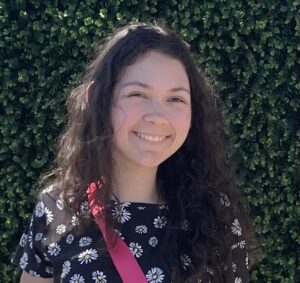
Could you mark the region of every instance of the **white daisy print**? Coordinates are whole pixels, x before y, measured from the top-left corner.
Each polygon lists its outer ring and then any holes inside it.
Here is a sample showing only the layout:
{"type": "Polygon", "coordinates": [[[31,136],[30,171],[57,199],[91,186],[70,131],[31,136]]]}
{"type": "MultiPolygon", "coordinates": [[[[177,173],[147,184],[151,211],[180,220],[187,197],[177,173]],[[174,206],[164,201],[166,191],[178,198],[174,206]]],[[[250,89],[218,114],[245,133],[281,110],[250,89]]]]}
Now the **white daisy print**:
{"type": "Polygon", "coordinates": [[[46,207],[45,206],[46,219],[46,223],[47,225],[51,223],[53,220],[53,214],[51,210],[50,210],[46,207]]]}
{"type": "Polygon", "coordinates": [[[124,238],[122,234],[118,229],[114,229],[114,230],[118,235],[118,236],[124,240],[124,238]]]}
{"type": "Polygon", "coordinates": [[[237,269],[237,265],[234,263],[232,263],[232,269],[234,273],[235,273],[237,269]]]}
{"type": "Polygon", "coordinates": [[[127,203],[123,203],[115,206],[112,210],[112,216],[119,222],[123,224],[124,223],[127,221],[129,221],[131,217],[131,213],[127,210],[125,209],[131,204],[127,203]]]}
{"type": "Polygon", "coordinates": [[[182,262],[182,266],[185,271],[190,264],[191,264],[191,260],[189,256],[186,254],[184,254],[180,256],[180,258],[182,262]]]}
{"type": "Polygon", "coordinates": [[[159,207],[159,209],[168,209],[168,205],[166,204],[161,204],[159,207]]]}
{"type": "Polygon", "coordinates": [[[34,271],[33,270],[29,270],[29,274],[35,277],[40,277],[40,275],[34,271]]]}
{"type": "Polygon", "coordinates": [[[85,281],[84,277],[79,274],[74,274],[70,279],[70,281],[68,282],[73,283],[85,283],[85,281]]]}
{"type": "Polygon", "coordinates": [[[236,277],[234,283],[243,283],[242,279],[240,277],[236,277]]]}
{"type": "Polygon", "coordinates": [[[146,225],[138,225],[137,227],[136,225],[135,232],[139,234],[144,234],[148,232],[148,229],[146,225]]]}
{"type": "Polygon", "coordinates": [[[37,255],[35,255],[35,260],[36,258],[37,263],[41,263],[41,258],[37,255]]]}
{"type": "Polygon", "coordinates": [[[30,231],[28,236],[28,240],[30,248],[32,249],[33,247],[33,242],[32,231],[30,231]]]}
{"type": "Polygon", "coordinates": [[[52,191],[54,187],[55,186],[50,186],[42,190],[42,193],[48,193],[52,191]]]}
{"type": "Polygon", "coordinates": [[[159,216],[155,218],[153,223],[156,229],[157,228],[159,229],[162,228],[167,224],[167,220],[165,216],[159,216]]]}
{"type": "Polygon", "coordinates": [[[189,224],[187,220],[185,219],[184,219],[181,224],[181,228],[186,231],[189,230],[189,224]]]}
{"type": "Polygon", "coordinates": [[[98,258],[98,254],[96,250],[94,249],[88,249],[84,251],[85,252],[80,253],[78,259],[80,263],[81,264],[85,263],[86,264],[90,263],[92,260],[96,260],[98,258]]]}
{"type": "Polygon", "coordinates": [[[66,231],[66,225],[62,224],[60,225],[58,225],[56,229],[56,233],[60,235],[65,233],[66,231]]]}
{"type": "Polygon", "coordinates": [[[52,256],[56,256],[60,253],[61,249],[59,245],[56,243],[51,243],[48,247],[48,253],[52,256]]]}
{"type": "Polygon", "coordinates": [[[45,213],[45,206],[43,201],[39,201],[36,206],[35,211],[35,216],[39,218],[43,216],[45,213]]]}
{"type": "Polygon", "coordinates": [[[66,242],[67,244],[71,244],[72,243],[74,239],[74,235],[73,234],[69,234],[66,238],[66,242]]]}
{"type": "Polygon", "coordinates": [[[159,283],[163,282],[165,275],[164,275],[162,270],[161,269],[157,267],[153,267],[147,272],[146,277],[147,281],[150,283],[159,283]]]}
{"type": "Polygon", "coordinates": [[[25,269],[28,264],[28,255],[25,251],[24,253],[20,260],[19,264],[21,268],[21,269],[25,269]]]}
{"type": "Polygon", "coordinates": [[[138,206],[137,209],[139,210],[143,210],[147,208],[144,206],[138,206]]]}
{"type": "Polygon", "coordinates": [[[214,272],[211,266],[207,266],[206,271],[211,275],[215,274],[214,273],[214,272]]]}
{"type": "Polygon", "coordinates": [[[244,249],[246,246],[246,242],[244,239],[242,242],[241,240],[238,244],[238,246],[242,249],[244,249]]]}
{"type": "Polygon", "coordinates": [[[64,205],[62,200],[60,199],[59,198],[56,202],[56,206],[59,210],[63,210],[64,209],[64,205]]]}
{"type": "Polygon", "coordinates": [[[92,238],[88,237],[82,237],[79,241],[79,246],[82,247],[89,246],[92,242],[92,238]]]}
{"type": "Polygon", "coordinates": [[[154,236],[150,238],[149,241],[149,245],[153,247],[157,246],[158,242],[158,238],[154,236]]]}
{"type": "Polygon", "coordinates": [[[43,233],[37,233],[35,236],[35,241],[39,241],[42,240],[43,237],[43,233]]]}
{"type": "Polygon", "coordinates": [[[48,265],[45,269],[46,273],[51,274],[49,275],[53,275],[54,270],[53,267],[48,267],[48,265]]]}
{"type": "Polygon", "coordinates": [[[63,264],[62,268],[62,272],[61,277],[64,278],[65,278],[68,273],[69,273],[71,269],[71,265],[70,261],[65,261],[63,264]]]}
{"type": "Polygon", "coordinates": [[[232,224],[231,229],[233,234],[239,236],[243,235],[242,234],[242,229],[238,220],[239,219],[235,219],[232,224]]]}
{"type": "Polygon", "coordinates": [[[78,226],[79,224],[79,220],[77,216],[73,215],[71,221],[72,225],[74,226],[78,226]]]}
{"type": "Polygon", "coordinates": [[[92,278],[95,282],[96,283],[107,283],[106,276],[101,270],[101,272],[97,270],[98,271],[94,271],[92,274],[92,278]]]}
{"type": "Polygon", "coordinates": [[[137,243],[132,242],[129,244],[129,248],[134,256],[138,258],[141,256],[142,256],[143,251],[142,246],[137,243]]]}
{"type": "Polygon", "coordinates": [[[24,233],[23,233],[21,237],[19,245],[22,247],[25,247],[26,244],[28,239],[28,235],[24,233]]]}
{"type": "Polygon", "coordinates": [[[225,207],[229,207],[230,206],[230,202],[228,196],[226,194],[220,193],[220,199],[221,205],[225,207]]]}
{"type": "Polygon", "coordinates": [[[81,204],[80,209],[80,213],[83,215],[88,215],[90,212],[89,208],[89,204],[88,201],[85,201],[81,204]]]}

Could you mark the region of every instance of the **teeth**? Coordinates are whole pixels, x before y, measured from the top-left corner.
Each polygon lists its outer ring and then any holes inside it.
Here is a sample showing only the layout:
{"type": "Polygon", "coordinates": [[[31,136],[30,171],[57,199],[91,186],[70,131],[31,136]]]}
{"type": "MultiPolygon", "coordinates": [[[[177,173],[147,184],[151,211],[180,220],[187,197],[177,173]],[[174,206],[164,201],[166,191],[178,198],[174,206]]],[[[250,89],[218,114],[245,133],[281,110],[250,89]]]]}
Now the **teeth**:
{"type": "Polygon", "coordinates": [[[139,137],[146,140],[150,141],[159,142],[165,139],[167,137],[158,136],[154,136],[148,135],[141,133],[137,132],[138,137],[139,137]]]}

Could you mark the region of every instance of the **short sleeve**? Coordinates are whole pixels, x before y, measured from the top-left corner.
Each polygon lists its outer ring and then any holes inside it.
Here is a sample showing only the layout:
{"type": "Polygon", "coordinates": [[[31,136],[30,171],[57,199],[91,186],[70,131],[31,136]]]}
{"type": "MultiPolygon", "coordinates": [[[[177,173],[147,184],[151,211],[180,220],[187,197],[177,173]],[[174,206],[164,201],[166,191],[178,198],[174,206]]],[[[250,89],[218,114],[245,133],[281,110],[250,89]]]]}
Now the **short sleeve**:
{"type": "Polygon", "coordinates": [[[53,277],[53,269],[52,265],[50,261],[47,257],[44,247],[43,240],[45,236],[46,231],[47,213],[44,201],[40,197],[36,204],[30,220],[25,230],[22,235],[14,257],[12,260],[12,263],[16,264],[23,270],[36,277],[49,278],[53,277]]]}

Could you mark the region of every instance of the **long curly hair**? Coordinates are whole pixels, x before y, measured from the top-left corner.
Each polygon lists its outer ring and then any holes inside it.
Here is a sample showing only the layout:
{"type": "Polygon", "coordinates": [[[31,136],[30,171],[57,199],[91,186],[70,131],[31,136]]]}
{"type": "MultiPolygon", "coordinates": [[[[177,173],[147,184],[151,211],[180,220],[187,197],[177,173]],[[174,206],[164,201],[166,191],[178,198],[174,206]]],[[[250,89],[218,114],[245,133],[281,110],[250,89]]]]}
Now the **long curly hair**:
{"type": "MultiPolygon", "coordinates": [[[[224,276],[224,262],[229,251],[232,235],[228,231],[232,221],[232,216],[238,214],[242,227],[248,228],[247,214],[240,202],[240,196],[237,191],[231,167],[226,159],[222,129],[223,125],[215,96],[206,83],[205,77],[196,65],[188,46],[175,32],[157,25],[145,24],[131,24],[119,30],[98,47],[95,58],[88,66],[86,72],[82,77],[80,85],[73,89],[67,101],[69,118],[64,130],[60,136],[55,166],[50,175],[54,176],[67,207],[74,211],[80,211],[80,205],[86,198],[86,189],[88,184],[104,176],[105,182],[97,196],[102,205],[109,207],[112,191],[114,164],[112,156],[112,141],[113,131],[111,123],[111,115],[114,87],[127,67],[148,51],[157,51],[180,61],[184,66],[189,79],[191,94],[192,116],[191,128],[184,144],[178,151],[158,167],[157,180],[160,195],[168,205],[168,227],[164,238],[163,253],[166,260],[172,268],[172,282],[193,282],[205,274],[208,266],[214,270],[213,282],[226,282],[224,276]],[[180,255],[188,250],[193,263],[187,271],[183,269],[180,260],[180,255]],[[222,196],[229,198],[231,205],[229,209],[224,210],[219,200],[222,196]],[[185,231],[180,226],[184,222],[188,223],[189,230],[185,231]]],[[[107,225],[114,228],[117,224],[109,212],[105,216],[107,225]]],[[[80,228],[86,228],[83,219],[80,228]]]]}

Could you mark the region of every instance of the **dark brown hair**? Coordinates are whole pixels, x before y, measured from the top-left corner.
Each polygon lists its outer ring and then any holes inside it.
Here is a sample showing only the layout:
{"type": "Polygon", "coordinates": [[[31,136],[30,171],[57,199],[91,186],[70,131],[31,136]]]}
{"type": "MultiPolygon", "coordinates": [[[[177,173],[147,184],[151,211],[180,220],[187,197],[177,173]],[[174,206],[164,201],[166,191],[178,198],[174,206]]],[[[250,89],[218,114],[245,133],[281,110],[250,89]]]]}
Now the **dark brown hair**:
{"type": "MultiPolygon", "coordinates": [[[[96,57],[88,67],[80,85],[72,91],[68,101],[69,120],[60,138],[55,168],[52,173],[68,207],[75,211],[80,211],[80,205],[86,198],[85,190],[90,182],[99,180],[101,176],[105,176],[105,185],[98,193],[99,201],[104,205],[109,205],[113,171],[112,146],[111,140],[113,133],[111,122],[112,96],[114,88],[127,66],[134,63],[140,56],[151,50],[157,51],[179,60],[184,66],[189,79],[191,93],[192,115],[191,129],[183,146],[172,156],[159,166],[157,176],[161,196],[169,207],[168,226],[164,241],[163,253],[168,264],[172,269],[172,282],[192,282],[193,278],[201,278],[205,273],[208,265],[214,272],[213,282],[225,282],[223,264],[230,249],[231,235],[228,231],[234,215],[238,214],[241,224],[245,227],[247,216],[243,208],[239,204],[240,197],[236,190],[233,174],[226,162],[221,119],[214,96],[206,84],[203,76],[195,64],[187,44],[172,31],[161,27],[148,24],[132,24],[118,31],[99,47],[96,57]],[[187,250],[192,261],[191,268],[187,271],[183,269],[180,260],[180,255],[187,250]],[[229,198],[231,205],[226,211],[219,202],[222,197],[229,198]],[[179,225],[186,220],[189,226],[188,231],[184,231],[179,225]],[[94,82],[90,87],[88,99],[85,94],[88,84],[94,82]]],[[[106,216],[107,225],[111,227],[117,225],[108,212],[106,216]]]]}

